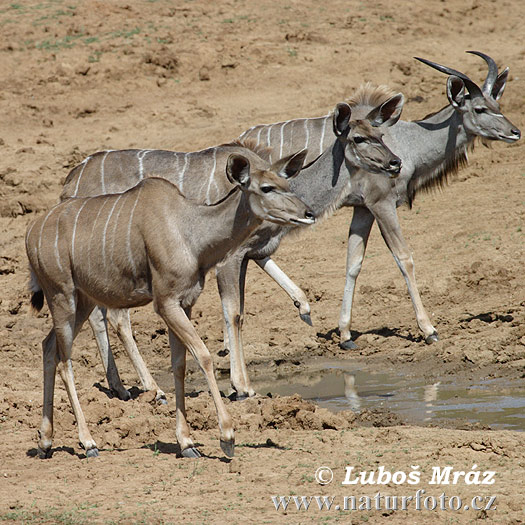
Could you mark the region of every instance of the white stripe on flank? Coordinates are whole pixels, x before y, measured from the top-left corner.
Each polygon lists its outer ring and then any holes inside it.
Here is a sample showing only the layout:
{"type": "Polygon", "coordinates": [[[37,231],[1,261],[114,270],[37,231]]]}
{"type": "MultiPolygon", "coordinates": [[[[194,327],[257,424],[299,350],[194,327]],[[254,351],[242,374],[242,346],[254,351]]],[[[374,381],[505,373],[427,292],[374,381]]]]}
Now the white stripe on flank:
{"type": "Polygon", "coordinates": [[[260,141],[260,136],[263,128],[261,127],[259,127],[259,130],[256,136],[257,137],[256,139],[257,145],[260,141]]]}
{"type": "Polygon", "coordinates": [[[137,196],[132,208],[128,225],[126,244],[127,242],[128,256],[130,262],[133,274],[133,277],[137,278],[137,270],[133,255],[131,248],[131,228],[135,209],[142,189],[142,185],[137,192],[137,196]]]}
{"type": "Polygon", "coordinates": [[[95,232],[96,224],[102,210],[106,204],[106,203],[110,201],[108,199],[104,199],[104,200],[98,211],[94,221],[93,222],[92,232],[91,232],[88,244],[88,256],[87,254],[88,262],[88,274],[91,274],[91,256],[90,254],[93,237],[95,232]]]}
{"type": "Polygon", "coordinates": [[[309,133],[308,124],[309,120],[308,119],[304,119],[304,126],[306,138],[305,143],[305,149],[307,149],[309,144],[309,133]]]}
{"type": "Polygon", "coordinates": [[[102,240],[102,262],[104,265],[105,269],[107,269],[105,252],[106,236],[108,225],[116,205],[122,196],[124,194],[120,194],[114,203],[109,214],[103,231],[102,240]]]}
{"type": "Polygon", "coordinates": [[[61,214],[60,212],[56,222],[55,241],[54,245],[55,251],[55,255],[56,261],[61,272],[63,269],[60,259],[60,256],[58,248],[59,227],[59,223],[62,212],[61,214]]]}
{"type": "Polygon", "coordinates": [[[281,124],[280,131],[280,151],[279,158],[282,158],[283,151],[283,139],[284,141],[283,133],[283,129],[286,124],[286,122],[285,122],[281,124]]]}
{"type": "Polygon", "coordinates": [[[152,150],[142,150],[137,153],[137,157],[139,161],[139,180],[141,180],[144,178],[144,174],[143,161],[145,155],[151,151],[152,150]]]}
{"type": "Polygon", "coordinates": [[[183,168],[179,175],[179,189],[182,194],[183,191],[183,182],[188,163],[188,158],[189,154],[187,153],[185,154],[184,155],[184,163],[183,168]]]}
{"type": "Polygon", "coordinates": [[[71,246],[71,260],[74,265],[74,253],[75,251],[74,244],[75,246],[76,229],[79,216],[83,208],[86,204],[92,198],[89,198],[84,201],[82,205],[79,209],[76,215],[73,228],[71,246]]]}
{"type": "Polygon", "coordinates": [[[271,130],[272,126],[270,124],[267,129],[267,146],[270,147],[270,140],[271,130]]]}
{"type": "Polygon", "coordinates": [[[100,193],[104,194],[106,193],[105,186],[105,177],[104,164],[107,157],[111,150],[107,150],[109,151],[106,151],[101,163],[101,188],[102,192],[100,193]]]}
{"type": "Polygon", "coordinates": [[[212,182],[214,183],[217,188],[216,183],[214,175],[216,167],[217,162],[216,157],[217,151],[215,148],[213,151],[213,164],[207,189],[206,196],[206,200],[207,204],[211,204],[209,197],[209,195],[211,187],[212,182]]]}
{"type": "Polygon", "coordinates": [[[81,178],[85,168],[88,162],[91,158],[91,156],[89,156],[83,161],[82,162],[82,168],[80,173],[77,179],[77,182],[73,196],[74,197],[76,197],[78,193],[78,190],[81,178]]]}
{"type": "Polygon", "coordinates": [[[320,150],[319,154],[322,154],[323,150],[323,145],[325,133],[326,126],[329,116],[328,116],[324,118],[324,119],[322,127],[322,132],[320,142],[320,150]]]}
{"type": "Polygon", "coordinates": [[[54,210],[54,208],[52,208],[45,217],[42,223],[38,240],[38,250],[37,254],[41,254],[42,239],[43,231],[45,224],[54,210]]]}
{"type": "MultiPolygon", "coordinates": [[[[125,201],[124,199],[123,203],[119,209],[113,222],[114,226],[113,225],[112,240],[111,246],[110,263],[114,262],[113,261],[114,247],[116,234],[116,230],[118,225],[118,220],[123,207],[125,205],[125,201]]],[[[118,201],[119,199],[120,201],[120,195],[119,197],[118,201]]],[[[121,196],[124,195],[123,193],[121,196]]]]}

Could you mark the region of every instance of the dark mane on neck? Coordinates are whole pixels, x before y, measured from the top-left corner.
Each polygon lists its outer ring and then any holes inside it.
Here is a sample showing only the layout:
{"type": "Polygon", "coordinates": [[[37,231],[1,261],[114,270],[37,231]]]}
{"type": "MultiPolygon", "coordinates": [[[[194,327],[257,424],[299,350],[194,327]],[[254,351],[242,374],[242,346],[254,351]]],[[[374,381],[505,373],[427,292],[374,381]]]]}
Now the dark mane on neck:
{"type": "Polygon", "coordinates": [[[475,140],[470,143],[455,150],[452,156],[447,158],[430,173],[423,176],[414,177],[408,182],[407,192],[408,204],[411,209],[416,195],[421,192],[429,192],[442,189],[448,182],[450,177],[458,172],[460,168],[464,167],[468,165],[468,150],[473,150],[475,140]]]}

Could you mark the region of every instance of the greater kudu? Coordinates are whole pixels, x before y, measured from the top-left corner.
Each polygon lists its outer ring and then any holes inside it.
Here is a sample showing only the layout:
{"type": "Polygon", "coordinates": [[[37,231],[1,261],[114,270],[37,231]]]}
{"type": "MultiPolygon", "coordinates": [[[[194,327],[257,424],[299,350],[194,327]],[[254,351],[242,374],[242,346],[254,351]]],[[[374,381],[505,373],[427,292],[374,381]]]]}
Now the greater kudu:
{"type": "Polygon", "coordinates": [[[26,235],[26,249],[30,264],[32,280],[32,305],[37,310],[42,308],[45,296],[52,316],[53,328],[43,342],[44,382],[43,418],[38,441],[40,456],[50,456],[53,432],[53,404],[56,367],[64,382],[79,429],[79,439],[88,456],[98,456],[98,449],[89,431],[76,393],[71,358],[72,343],[96,304],[111,308],[128,308],[153,302],[156,311],[168,325],[176,396],[176,435],[183,454],[192,457],[200,455],[192,442],[185,414],[184,380],[187,350],[191,353],[205,374],[218,416],[221,448],[230,457],[234,452],[234,432],[231,418],[225,407],[215,380],[211,356],[189,320],[191,308],[202,291],[206,272],[239,246],[265,220],[281,225],[312,224],[316,218],[303,202],[291,192],[285,179],[296,175],[302,166],[306,150],[270,165],[249,149],[236,145],[211,149],[194,164],[186,182],[189,186],[207,168],[207,162],[225,156],[225,172],[229,186],[222,184],[223,194],[217,201],[207,205],[198,204],[183,196],[173,183],[161,178],[149,178],[123,193],[64,200],[31,225],[26,235]]]}
{"type": "MultiPolygon", "coordinates": [[[[418,325],[428,344],[437,341],[438,336],[423,306],[416,282],[413,259],[401,231],[396,209],[406,202],[410,207],[418,192],[442,186],[450,175],[467,163],[467,150],[473,147],[475,138],[513,142],[520,138],[520,131],[501,113],[498,101],[503,93],[508,75],[508,68],[499,74],[495,62],[483,53],[471,51],[485,60],[490,68],[482,89],[464,74],[424,59],[419,60],[449,75],[447,83],[447,94],[450,104],[422,120],[410,122],[401,121],[385,130],[384,143],[402,159],[401,175],[395,179],[388,179],[373,174],[353,181],[351,191],[342,205],[354,207],[354,213],[350,227],[347,254],[346,280],[339,326],[342,348],[351,349],[356,348],[350,333],[351,312],[356,280],[361,268],[371,228],[376,219],[382,235],[405,279],[414,308],[418,325]]],[[[283,154],[298,143],[292,133],[287,136],[284,145],[278,134],[279,124],[267,126],[257,126],[240,135],[243,139],[252,138],[264,145],[278,147],[283,154]]],[[[377,102],[372,88],[368,86],[360,90],[349,102],[352,107],[352,118],[358,118],[368,112],[377,102]]],[[[308,143],[313,152],[321,137],[311,132],[308,143]]]]}
{"type": "MultiPolygon", "coordinates": [[[[307,167],[293,181],[293,191],[312,208],[316,216],[323,216],[335,211],[350,193],[353,181],[369,176],[371,171],[388,180],[385,173],[395,178],[400,171],[400,161],[382,142],[383,129],[395,123],[399,118],[404,100],[402,94],[389,93],[377,98],[377,105],[351,122],[352,110],[347,104],[338,104],[333,114],[315,119],[300,119],[276,125],[265,133],[266,142],[277,142],[277,151],[270,151],[270,158],[279,156],[279,152],[289,148],[290,134],[295,133],[294,143],[310,144],[316,149],[310,156],[307,167]]],[[[127,150],[99,153],[87,159],[68,175],[62,197],[96,194],[106,191],[108,187],[123,189],[148,174],[164,177],[178,185],[183,193],[197,199],[206,200],[214,189],[214,173],[221,170],[221,163],[216,158],[210,163],[209,177],[203,177],[203,187],[186,184],[186,171],[200,152],[186,154],[152,150],[127,150]]],[[[231,382],[239,397],[254,394],[247,374],[241,340],[242,308],[246,267],[249,259],[253,259],[272,276],[284,275],[268,257],[278,248],[281,238],[291,230],[268,223],[258,228],[250,238],[216,270],[226,326],[226,337],[230,344],[231,382]]],[[[116,372],[111,370],[114,365],[100,312],[95,311],[90,318],[104,362],[108,369],[108,384],[121,395],[123,388],[116,372]]],[[[130,355],[140,356],[132,337],[128,312],[109,311],[108,317],[130,355]]],[[[162,392],[156,385],[146,384],[144,378],[147,371],[143,361],[134,363],[145,388],[157,390],[157,398],[162,398],[162,392]]],[[[297,288],[301,295],[294,298],[303,319],[309,320],[309,307],[304,293],[297,288]]]]}

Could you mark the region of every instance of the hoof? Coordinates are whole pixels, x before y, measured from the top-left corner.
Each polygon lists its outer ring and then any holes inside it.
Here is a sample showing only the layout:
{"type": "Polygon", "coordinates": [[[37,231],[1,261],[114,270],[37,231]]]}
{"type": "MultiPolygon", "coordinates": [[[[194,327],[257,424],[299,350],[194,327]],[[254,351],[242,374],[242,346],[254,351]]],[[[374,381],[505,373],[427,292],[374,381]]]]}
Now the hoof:
{"type": "Polygon", "coordinates": [[[87,458],[92,458],[97,457],[99,456],[99,452],[97,448],[95,446],[94,448],[88,449],[85,453],[87,458]]]}
{"type": "Polygon", "coordinates": [[[426,344],[430,345],[438,341],[439,341],[438,335],[437,332],[434,332],[434,333],[428,336],[425,340],[426,344]]]}
{"type": "Polygon", "coordinates": [[[163,394],[155,399],[158,405],[166,405],[168,404],[167,400],[165,396],[165,394],[163,394]]]}
{"type": "Polygon", "coordinates": [[[221,439],[220,442],[220,446],[224,453],[229,457],[234,457],[234,448],[235,446],[233,438],[231,441],[226,441],[221,439]]]}
{"type": "Polygon", "coordinates": [[[313,325],[310,314],[300,314],[300,317],[302,321],[303,321],[310,326],[314,326],[313,325]]]}
{"type": "Polygon", "coordinates": [[[201,455],[197,448],[193,447],[189,447],[181,451],[183,457],[190,458],[197,458],[201,457],[201,455]]]}
{"type": "Polygon", "coordinates": [[[243,394],[236,393],[235,397],[235,401],[242,401],[249,398],[251,396],[247,393],[241,393],[243,394]]]}
{"type": "Polygon", "coordinates": [[[353,341],[350,338],[349,340],[342,342],[339,345],[340,348],[346,350],[353,350],[358,349],[358,345],[353,341]]]}
{"type": "Polygon", "coordinates": [[[39,447],[38,447],[37,451],[38,453],[38,457],[41,459],[49,459],[51,456],[52,455],[51,448],[45,450],[39,447]]]}
{"type": "Polygon", "coordinates": [[[131,395],[129,391],[126,389],[112,389],[113,392],[116,396],[119,399],[123,401],[128,401],[131,399],[131,395]]]}

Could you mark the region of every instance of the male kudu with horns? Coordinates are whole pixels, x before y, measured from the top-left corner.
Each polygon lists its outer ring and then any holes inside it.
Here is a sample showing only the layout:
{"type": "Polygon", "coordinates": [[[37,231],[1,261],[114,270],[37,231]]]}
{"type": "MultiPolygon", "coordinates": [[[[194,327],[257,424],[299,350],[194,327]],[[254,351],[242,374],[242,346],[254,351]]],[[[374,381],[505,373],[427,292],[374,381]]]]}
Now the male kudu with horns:
{"type": "Polygon", "coordinates": [[[80,442],[88,457],[98,455],[97,447],[89,431],[76,393],[71,358],[72,343],[96,304],[117,309],[152,304],[168,326],[176,396],[176,433],[183,455],[193,457],[200,455],[192,442],[186,420],[184,382],[187,350],[191,353],[204,373],[217,411],[222,449],[230,457],[234,452],[234,432],[231,418],[223,402],[215,380],[212,357],[190,321],[191,309],[201,292],[207,271],[236,249],[264,220],[285,226],[314,223],[315,217],[305,204],[290,191],[287,179],[298,175],[306,154],[305,150],[272,164],[266,162],[253,151],[236,143],[210,149],[193,167],[193,177],[188,173],[188,186],[198,180],[208,161],[225,156],[225,180],[216,182],[223,190],[222,197],[210,205],[199,204],[184,197],[175,185],[162,178],[147,178],[126,192],[99,196],[64,200],[30,226],[26,235],[26,248],[32,275],[32,305],[38,311],[46,298],[52,317],[53,327],[43,342],[44,382],[43,416],[38,441],[40,456],[50,456],[53,433],[53,404],[55,377],[57,368],[66,388],[78,427],[80,442]]]}
{"type": "MultiPolygon", "coordinates": [[[[500,75],[495,61],[485,54],[477,51],[469,51],[484,59],[488,66],[488,74],[481,89],[468,76],[454,69],[419,58],[421,62],[449,75],[447,82],[447,96],[450,104],[420,121],[407,122],[400,120],[393,126],[385,129],[383,140],[402,160],[402,168],[399,177],[389,180],[372,174],[353,183],[351,191],[342,206],[355,207],[350,227],[347,251],[346,280],[339,324],[340,346],[345,349],[356,349],[350,333],[351,314],[356,280],[360,272],[371,228],[376,220],[383,237],[405,279],[415,312],[418,325],[428,345],[438,340],[438,336],[423,305],[416,282],[413,258],[403,237],[396,209],[406,203],[411,207],[416,194],[421,191],[443,186],[449,176],[467,163],[467,150],[473,147],[476,137],[486,140],[499,140],[511,143],[519,140],[521,133],[501,112],[498,101],[503,93],[508,78],[508,67],[500,75]]],[[[370,111],[369,86],[365,86],[349,101],[354,119],[370,111]]],[[[242,139],[255,138],[265,145],[278,145],[277,140],[268,133],[268,140],[266,129],[276,125],[254,127],[241,135],[242,139]]],[[[287,152],[292,144],[298,143],[290,136],[287,145],[280,151],[287,152]]],[[[310,144],[315,144],[317,137],[310,135],[310,144]]],[[[288,279],[285,275],[281,282],[286,283],[288,279]]],[[[275,279],[279,282],[277,273],[275,279]]]]}

